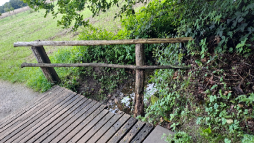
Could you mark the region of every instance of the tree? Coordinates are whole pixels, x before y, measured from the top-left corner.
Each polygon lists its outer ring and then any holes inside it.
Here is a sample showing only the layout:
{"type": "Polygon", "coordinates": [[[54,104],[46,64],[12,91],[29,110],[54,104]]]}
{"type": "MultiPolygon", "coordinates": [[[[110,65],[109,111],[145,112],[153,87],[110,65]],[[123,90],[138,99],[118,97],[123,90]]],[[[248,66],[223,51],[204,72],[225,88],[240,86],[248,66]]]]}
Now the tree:
{"type": "MultiPolygon", "coordinates": [[[[79,12],[85,9],[89,9],[93,14],[93,17],[97,15],[101,12],[105,12],[110,8],[115,5],[119,7],[119,4],[124,2],[121,0],[113,0],[109,1],[105,0],[58,0],[56,3],[52,2],[54,0],[51,0],[51,3],[47,3],[47,0],[42,0],[38,1],[32,0],[23,0],[23,2],[27,3],[30,7],[36,10],[42,9],[46,9],[45,18],[49,12],[50,13],[54,16],[54,19],[58,14],[62,14],[62,16],[61,20],[58,20],[58,25],[62,25],[64,29],[65,28],[69,28],[74,21],[74,25],[73,30],[78,30],[76,29],[80,26],[85,26],[88,24],[88,20],[86,21],[83,20],[83,16],[79,12]],[[55,9],[58,8],[57,10],[55,9]]],[[[122,5],[120,9],[121,9],[119,13],[116,13],[116,17],[120,15],[120,18],[122,13],[130,14],[134,14],[133,5],[139,2],[145,3],[148,1],[142,0],[125,0],[125,4],[122,5]]],[[[172,1],[176,1],[174,0],[169,0],[172,1]]]]}

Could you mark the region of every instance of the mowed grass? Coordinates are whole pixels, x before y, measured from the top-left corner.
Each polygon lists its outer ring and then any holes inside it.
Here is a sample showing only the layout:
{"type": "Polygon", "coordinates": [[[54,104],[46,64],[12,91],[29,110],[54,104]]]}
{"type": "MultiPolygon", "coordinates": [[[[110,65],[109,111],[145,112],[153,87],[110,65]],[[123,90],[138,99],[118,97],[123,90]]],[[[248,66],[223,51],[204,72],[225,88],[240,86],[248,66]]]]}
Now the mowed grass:
{"type": "MultiPolygon", "coordinates": [[[[36,90],[40,90],[38,84],[49,84],[47,83],[38,83],[46,80],[42,79],[42,73],[39,68],[22,68],[20,67],[23,62],[31,63],[35,63],[37,62],[30,48],[31,47],[13,47],[14,42],[26,42],[38,40],[57,41],[72,41],[78,39],[78,33],[84,28],[79,28],[77,32],[72,32],[71,29],[63,29],[59,26],[57,26],[57,21],[61,16],[55,19],[54,20],[50,13],[45,19],[44,17],[45,11],[41,9],[38,13],[31,10],[29,10],[6,18],[0,19],[0,80],[4,80],[12,82],[27,83],[31,87],[36,90]],[[38,76],[40,78],[38,81],[38,76]]],[[[120,28],[120,18],[114,20],[114,15],[119,8],[115,6],[105,13],[101,13],[101,15],[96,17],[92,18],[92,13],[88,10],[81,11],[85,19],[89,19],[92,25],[96,27],[108,30],[112,32],[117,32],[120,28]]],[[[48,54],[52,62],[59,62],[56,56],[59,57],[59,53],[64,53],[67,57],[66,51],[73,49],[69,47],[45,47],[46,51],[48,54]]],[[[62,79],[64,76],[68,75],[71,69],[55,68],[62,79]]],[[[65,59],[63,56],[59,59],[65,59]]]]}
{"type": "MultiPolygon", "coordinates": [[[[45,11],[43,10],[36,12],[31,12],[30,10],[17,14],[16,15],[0,19],[0,79],[9,81],[14,82],[24,82],[32,76],[27,74],[35,68],[20,68],[20,65],[24,62],[36,62],[35,58],[32,53],[29,47],[18,47],[14,48],[13,46],[14,42],[22,41],[25,42],[39,40],[43,40],[60,41],[64,40],[69,41],[77,39],[76,34],[75,33],[57,26],[57,19],[53,19],[53,17],[49,14],[45,19],[44,17],[45,11]]],[[[52,53],[61,47],[45,47],[48,54],[52,53]]],[[[89,17],[93,14],[88,11],[83,11],[85,17],[89,17]]]]}

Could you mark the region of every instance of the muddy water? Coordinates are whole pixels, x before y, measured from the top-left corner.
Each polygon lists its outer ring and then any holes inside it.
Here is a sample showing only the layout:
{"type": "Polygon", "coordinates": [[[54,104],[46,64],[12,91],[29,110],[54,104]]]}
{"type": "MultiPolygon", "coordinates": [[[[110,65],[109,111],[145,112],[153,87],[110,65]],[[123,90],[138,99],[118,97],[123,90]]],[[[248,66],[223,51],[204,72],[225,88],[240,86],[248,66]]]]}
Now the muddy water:
{"type": "MultiPolygon", "coordinates": [[[[120,110],[128,114],[132,114],[134,107],[135,88],[135,79],[133,78],[129,80],[129,81],[122,90],[110,98],[107,103],[109,110],[110,111],[114,113],[115,113],[120,110]]],[[[151,74],[152,76],[153,72],[149,71],[146,71],[145,74],[145,84],[144,89],[145,87],[144,98],[144,102],[146,105],[149,104],[150,100],[150,98],[157,90],[154,84],[155,83],[148,83],[151,74]]]]}

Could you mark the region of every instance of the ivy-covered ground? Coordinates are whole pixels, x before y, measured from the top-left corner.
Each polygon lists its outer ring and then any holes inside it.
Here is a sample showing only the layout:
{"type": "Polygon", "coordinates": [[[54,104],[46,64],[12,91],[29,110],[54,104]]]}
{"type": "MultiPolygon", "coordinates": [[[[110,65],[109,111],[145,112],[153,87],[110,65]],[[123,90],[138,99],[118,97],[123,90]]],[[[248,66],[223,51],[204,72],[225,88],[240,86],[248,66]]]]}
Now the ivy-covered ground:
{"type": "MultiPolygon", "coordinates": [[[[137,117],[145,121],[148,121],[154,124],[160,124],[176,133],[174,137],[168,138],[168,142],[223,142],[227,143],[239,142],[250,143],[254,142],[254,60],[253,56],[254,48],[253,44],[254,36],[254,11],[254,0],[191,0],[193,1],[185,0],[180,1],[170,0],[152,0],[146,6],[138,10],[132,15],[122,15],[121,24],[121,30],[113,33],[103,29],[90,26],[84,28],[82,33],[79,34],[79,40],[108,40],[121,39],[156,38],[193,37],[194,40],[187,43],[167,44],[159,44],[145,45],[146,64],[171,65],[188,65],[192,67],[190,70],[155,70],[149,81],[155,84],[157,91],[153,96],[153,102],[146,106],[146,113],[145,117],[137,117]]],[[[63,68],[57,68],[57,72],[62,73],[62,86],[78,91],[86,96],[92,93],[100,100],[107,99],[109,94],[113,92],[130,76],[134,74],[132,70],[118,70],[107,68],[100,69],[90,68],[70,68],[67,70],[63,68]],[[99,84],[100,88],[86,87],[87,93],[80,86],[84,87],[85,79],[93,79],[95,83],[99,84]]],[[[60,50],[50,58],[55,63],[100,62],[118,64],[134,64],[135,55],[134,54],[134,45],[124,45],[120,46],[110,46],[76,47],[60,50]]],[[[43,77],[42,72],[40,75],[29,81],[29,85],[34,87],[47,89],[51,86],[43,77]],[[41,85],[38,81],[43,81],[41,85]]]]}

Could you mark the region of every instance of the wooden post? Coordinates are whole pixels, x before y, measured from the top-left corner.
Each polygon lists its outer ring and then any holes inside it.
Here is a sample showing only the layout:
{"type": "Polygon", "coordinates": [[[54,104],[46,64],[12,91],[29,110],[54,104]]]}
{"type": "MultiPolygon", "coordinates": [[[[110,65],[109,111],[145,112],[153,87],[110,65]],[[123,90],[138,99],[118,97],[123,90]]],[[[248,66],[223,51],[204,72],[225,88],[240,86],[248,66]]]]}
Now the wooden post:
{"type": "MultiPolygon", "coordinates": [[[[135,102],[134,117],[137,117],[139,115],[144,116],[144,70],[140,69],[138,69],[137,71],[136,69],[136,73],[135,90],[135,102]]],[[[136,44],[135,50],[136,62],[136,66],[143,66],[144,64],[144,52],[143,45],[141,44],[136,44]]]]}
{"type": "MultiPolygon", "coordinates": [[[[40,63],[51,63],[49,57],[47,55],[43,46],[35,46],[37,47],[32,46],[31,49],[36,58],[39,64],[40,63]]],[[[41,69],[44,75],[47,79],[49,81],[52,83],[59,83],[60,81],[60,79],[57,74],[53,67],[49,67],[45,68],[46,67],[41,67],[41,69]]]]}

